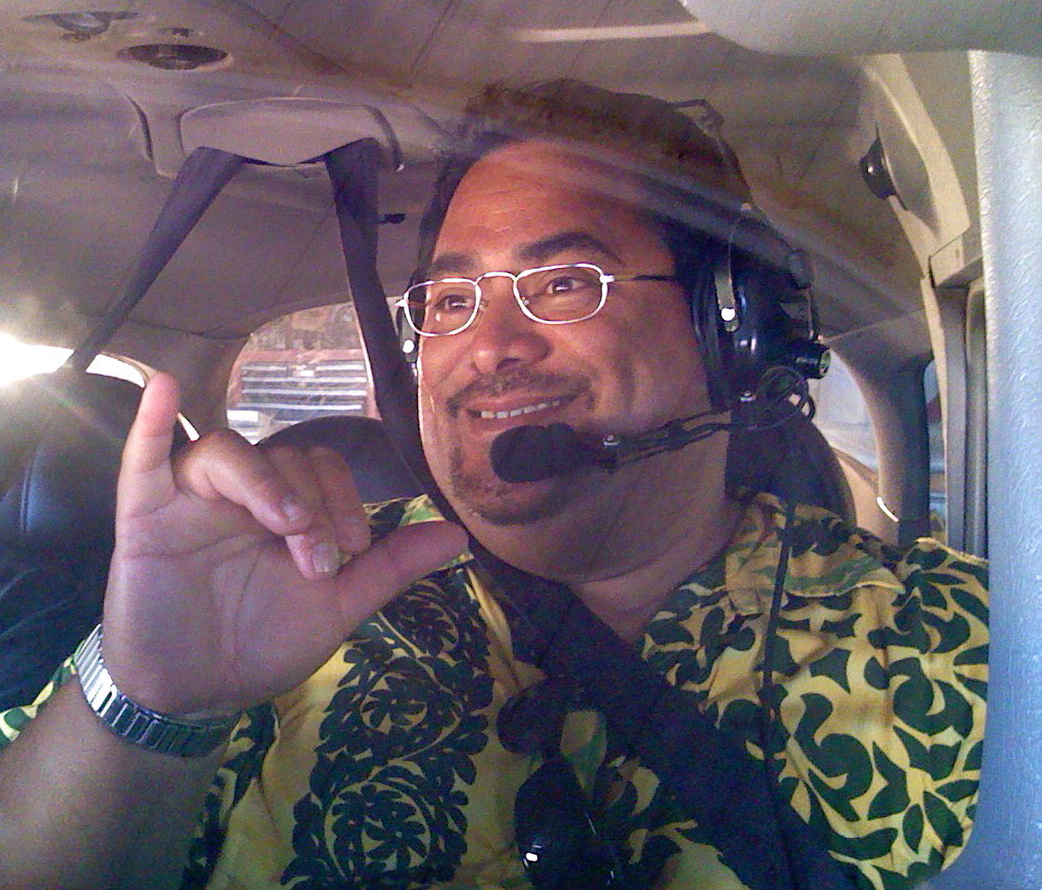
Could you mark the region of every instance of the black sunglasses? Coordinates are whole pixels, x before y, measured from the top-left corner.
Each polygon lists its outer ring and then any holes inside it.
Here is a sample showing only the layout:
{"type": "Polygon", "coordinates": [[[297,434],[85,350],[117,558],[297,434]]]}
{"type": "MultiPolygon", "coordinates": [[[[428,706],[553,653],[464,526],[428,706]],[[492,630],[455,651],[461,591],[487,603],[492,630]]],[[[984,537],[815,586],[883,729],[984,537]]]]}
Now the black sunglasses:
{"type": "Polygon", "coordinates": [[[561,732],[569,704],[576,696],[570,685],[551,678],[523,692],[506,703],[497,718],[497,728],[502,745],[514,753],[543,756],[542,764],[522,783],[515,798],[514,817],[515,837],[521,861],[533,886],[538,890],[611,890],[622,887],[622,868],[614,847],[598,830],[589,808],[587,798],[572,766],[560,751],[561,732]]]}

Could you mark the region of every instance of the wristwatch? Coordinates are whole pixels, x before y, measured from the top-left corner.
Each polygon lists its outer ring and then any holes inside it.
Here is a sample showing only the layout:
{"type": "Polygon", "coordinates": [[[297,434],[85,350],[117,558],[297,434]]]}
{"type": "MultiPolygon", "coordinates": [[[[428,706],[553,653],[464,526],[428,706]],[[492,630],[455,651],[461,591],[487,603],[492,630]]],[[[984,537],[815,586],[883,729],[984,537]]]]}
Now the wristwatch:
{"type": "Polygon", "coordinates": [[[201,757],[213,751],[228,739],[242,713],[219,718],[200,720],[188,720],[165,715],[133,702],[116,687],[102,657],[102,627],[100,623],[74,653],[73,660],[83,692],[91,708],[107,728],[125,741],[158,753],[187,758],[201,757]]]}

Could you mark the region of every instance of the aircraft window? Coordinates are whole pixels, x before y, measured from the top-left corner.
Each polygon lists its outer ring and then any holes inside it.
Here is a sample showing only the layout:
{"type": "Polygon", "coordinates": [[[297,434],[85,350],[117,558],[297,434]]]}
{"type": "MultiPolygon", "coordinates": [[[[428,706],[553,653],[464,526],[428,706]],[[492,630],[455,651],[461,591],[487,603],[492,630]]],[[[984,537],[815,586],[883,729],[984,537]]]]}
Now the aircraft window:
{"type": "Polygon", "coordinates": [[[362,347],[353,305],[348,302],[295,312],[266,324],[252,334],[237,359],[230,380],[227,402],[228,424],[250,441],[255,442],[289,425],[311,418],[340,414],[376,415],[370,376],[362,347]]]}
{"type": "Polygon", "coordinates": [[[835,452],[849,484],[859,522],[864,523],[867,517],[875,514],[877,507],[879,459],[875,434],[865,399],[847,365],[833,352],[829,371],[822,379],[809,381],[811,393],[816,403],[815,423],[835,452]]]}
{"type": "Polygon", "coordinates": [[[927,410],[927,418],[929,437],[931,535],[941,541],[945,541],[946,523],[946,469],[941,408],[939,390],[935,362],[931,360],[925,369],[923,381],[927,410]]]}
{"type": "MultiPolygon", "coordinates": [[[[31,344],[22,342],[8,334],[0,331],[0,386],[37,374],[52,373],[60,368],[72,352],[69,348],[40,344],[31,344]]],[[[88,373],[123,379],[144,388],[152,369],[142,364],[123,357],[102,354],[95,357],[87,369],[88,373]]],[[[181,413],[178,420],[190,440],[196,440],[199,436],[195,426],[181,413]]]]}
{"type": "MultiPolygon", "coordinates": [[[[851,489],[859,522],[866,527],[873,528],[872,517],[882,508],[877,499],[879,460],[875,433],[866,403],[854,377],[842,360],[833,354],[830,369],[822,380],[810,382],[817,409],[814,421],[836,453],[851,489]]],[[[924,369],[923,386],[929,435],[930,477],[930,510],[931,534],[939,540],[945,540],[946,517],[945,462],[939,393],[935,366],[932,360],[924,369]]]]}
{"type": "Polygon", "coordinates": [[[865,466],[874,470],[878,470],[878,455],[875,437],[866,403],[851,372],[844,362],[833,353],[829,371],[822,379],[809,381],[816,406],[815,422],[832,446],[855,459],[865,466]]]}

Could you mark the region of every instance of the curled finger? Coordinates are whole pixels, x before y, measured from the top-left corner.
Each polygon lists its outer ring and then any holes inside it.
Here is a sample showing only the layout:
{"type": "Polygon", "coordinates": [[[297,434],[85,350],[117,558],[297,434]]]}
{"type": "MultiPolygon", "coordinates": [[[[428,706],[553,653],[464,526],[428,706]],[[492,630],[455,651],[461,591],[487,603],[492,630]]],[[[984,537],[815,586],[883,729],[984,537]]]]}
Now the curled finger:
{"type": "Polygon", "coordinates": [[[309,528],[314,520],[313,508],[267,453],[257,448],[232,430],[219,430],[207,435],[179,454],[174,466],[175,480],[180,488],[208,500],[226,500],[247,510],[262,527],[279,536],[298,534],[309,528]]]}
{"type": "Polygon", "coordinates": [[[299,501],[307,507],[312,521],[296,534],[286,536],[285,542],[301,574],[308,579],[328,578],[337,573],[341,563],[344,549],[338,531],[335,511],[331,510],[325,484],[321,478],[324,469],[310,454],[315,449],[283,446],[264,449],[265,453],[299,501]]]}
{"type": "Polygon", "coordinates": [[[321,498],[322,509],[333,527],[338,545],[345,557],[354,556],[370,547],[371,539],[368,516],[357,490],[352,472],[342,457],[331,449],[319,446],[307,449],[307,457],[312,467],[321,498]]]}

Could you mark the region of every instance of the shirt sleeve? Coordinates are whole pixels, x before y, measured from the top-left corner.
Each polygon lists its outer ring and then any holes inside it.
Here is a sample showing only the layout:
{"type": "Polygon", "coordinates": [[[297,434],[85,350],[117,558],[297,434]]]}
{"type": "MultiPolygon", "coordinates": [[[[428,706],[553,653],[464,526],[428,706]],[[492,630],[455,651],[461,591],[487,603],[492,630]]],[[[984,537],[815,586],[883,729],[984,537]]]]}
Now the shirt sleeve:
{"type": "Polygon", "coordinates": [[[54,673],[52,677],[32,703],[21,706],[16,706],[0,712],[0,751],[12,742],[47,703],[56,690],[70,677],[75,673],[70,655],[54,673]]]}
{"type": "Polygon", "coordinates": [[[864,584],[835,599],[838,614],[818,627],[799,626],[800,615],[790,613],[789,643],[797,648],[805,635],[830,637],[830,644],[820,657],[799,658],[804,667],[789,685],[782,709],[786,734],[783,782],[797,810],[822,833],[836,859],[857,866],[860,885],[878,890],[902,890],[916,885],[951,862],[968,842],[977,800],[987,684],[987,604],[985,563],[923,539],[888,567],[900,585],[864,584]]]}

